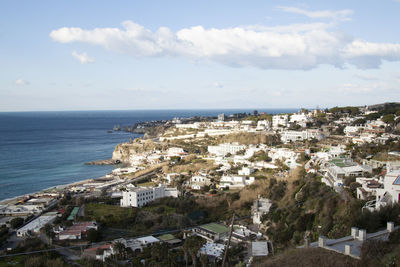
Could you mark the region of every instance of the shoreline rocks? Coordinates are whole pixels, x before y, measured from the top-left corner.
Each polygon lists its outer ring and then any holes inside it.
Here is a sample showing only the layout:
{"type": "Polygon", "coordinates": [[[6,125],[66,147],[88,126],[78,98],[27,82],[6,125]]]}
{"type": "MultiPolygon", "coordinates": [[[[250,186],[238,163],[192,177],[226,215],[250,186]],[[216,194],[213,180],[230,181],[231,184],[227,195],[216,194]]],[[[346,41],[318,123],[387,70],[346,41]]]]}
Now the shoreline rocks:
{"type": "Polygon", "coordinates": [[[114,165],[122,163],[118,160],[111,159],[107,159],[105,160],[101,160],[93,161],[85,163],[85,165],[114,165]]]}

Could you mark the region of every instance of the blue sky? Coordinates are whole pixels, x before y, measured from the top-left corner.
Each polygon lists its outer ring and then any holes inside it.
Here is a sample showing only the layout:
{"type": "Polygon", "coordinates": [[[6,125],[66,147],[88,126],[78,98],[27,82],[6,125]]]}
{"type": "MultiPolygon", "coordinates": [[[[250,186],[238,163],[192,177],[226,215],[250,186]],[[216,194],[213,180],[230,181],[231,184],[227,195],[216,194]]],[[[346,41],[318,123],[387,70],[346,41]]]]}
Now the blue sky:
{"type": "Polygon", "coordinates": [[[360,105],[400,100],[400,1],[391,0],[329,1],[94,1],[15,1],[3,0],[0,6],[0,111],[60,110],[152,109],[201,108],[246,108],[329,107],[339,105],[360,105]]]}

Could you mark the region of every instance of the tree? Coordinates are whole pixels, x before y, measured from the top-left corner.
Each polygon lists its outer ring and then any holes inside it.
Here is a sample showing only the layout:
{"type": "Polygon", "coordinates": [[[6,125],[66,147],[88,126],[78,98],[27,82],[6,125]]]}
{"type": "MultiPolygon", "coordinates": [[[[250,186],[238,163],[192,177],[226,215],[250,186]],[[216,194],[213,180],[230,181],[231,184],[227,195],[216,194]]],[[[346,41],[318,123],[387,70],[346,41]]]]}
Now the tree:
{"type": "Polygon", "coordinates": [[[199,250],[203,245],[205,241],[201,238],[196,236],[190,236],[186,238],[184,245],[191,256],[192,258],[192,262],[193,266],[196,266],[197,260],[197,253],[199,250]]]}
{"type": "Polygon", "coordinates": [[[116,257],[118,260],[122,260],[126,259],[127,255],[126,250],[124,244],[121,243],[121,242],[117,242],[114,244],[114,248],[116,252],[116,257]]]}
{"type": "Polygon", "coordinates": [[[208,260],[208,256],[205,254],[201,254],[200,257],[200,261],[202,265],[202,267],[207,267],[208,260]]]}
{"type": "Polygon", "coordinates": [[[388,124],[393,124],[394,122],[394,118],[396,117],[392,114],[386,114],[388,115],[384,115],[382,118],[382,121],[388,124]]]}
{"type": "Polygon", "coordinates": [[[97,230],[93,229],[89,229],[87,232],[87,240],[92,243],[95,242],[96,242],[100,241],[101,237],[101,233],[97,230]]]}
{"type": "Polygon", "coordinates": [[[18,228],[22,226],[24,222],[24,219],[19,217],[15,218],[10,221],[10,226],[14,229],[18,228]]]}

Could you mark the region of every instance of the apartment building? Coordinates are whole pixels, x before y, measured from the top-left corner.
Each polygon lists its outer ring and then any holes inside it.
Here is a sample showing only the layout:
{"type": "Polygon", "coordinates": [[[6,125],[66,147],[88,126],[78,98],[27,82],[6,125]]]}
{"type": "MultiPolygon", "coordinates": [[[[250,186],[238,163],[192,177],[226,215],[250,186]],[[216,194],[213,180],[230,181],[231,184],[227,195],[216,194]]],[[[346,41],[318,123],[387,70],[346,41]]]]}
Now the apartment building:
{"type": "Polygon", "coordinates": [[[120,201],[120,206],[125,207],[141,207],[154,200],[165,197],[178,197],[178,188],[167,188],[160,184],[158,187],[136,187],[133,185],[129,185],[126,191],[122,191],[122,198],[120,201]]]}

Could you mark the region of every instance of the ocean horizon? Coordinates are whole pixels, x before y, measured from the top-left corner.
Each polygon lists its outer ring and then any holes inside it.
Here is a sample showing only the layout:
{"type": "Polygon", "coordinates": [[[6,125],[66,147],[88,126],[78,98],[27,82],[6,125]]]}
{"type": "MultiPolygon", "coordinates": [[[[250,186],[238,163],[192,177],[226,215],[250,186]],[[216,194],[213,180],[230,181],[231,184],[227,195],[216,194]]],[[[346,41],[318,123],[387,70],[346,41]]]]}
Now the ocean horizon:
{"type": "MultiPolygon", "coordinates": [[[[221,113],[228,115],[235,113],[252,113],[255,109],[220,109],[164,110],[144,110],[68,111],[38,111],[0,112],[0,200],[6,199],[35,192],[58,185],[62,185],[82,180],[104,176],[112,170],[114,166],[99,166],[85,165],[86,162],[111,158],[114,149],[117,144],[142,136],[138,134],[123,132],[107,133],[116,125],[127,126],[138,122],[171,119],[175,117],[215,116],[221,113]]],[[[256,109],[261,112],[265,112],[271,114],[286,113],[300,110],[293,108],[291,109],[256,109]]]]}

